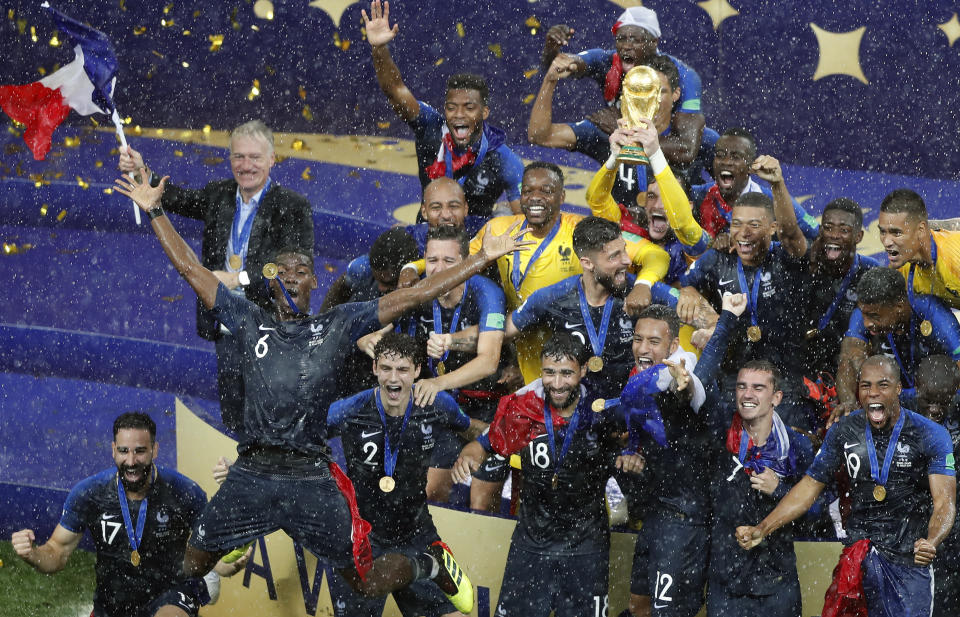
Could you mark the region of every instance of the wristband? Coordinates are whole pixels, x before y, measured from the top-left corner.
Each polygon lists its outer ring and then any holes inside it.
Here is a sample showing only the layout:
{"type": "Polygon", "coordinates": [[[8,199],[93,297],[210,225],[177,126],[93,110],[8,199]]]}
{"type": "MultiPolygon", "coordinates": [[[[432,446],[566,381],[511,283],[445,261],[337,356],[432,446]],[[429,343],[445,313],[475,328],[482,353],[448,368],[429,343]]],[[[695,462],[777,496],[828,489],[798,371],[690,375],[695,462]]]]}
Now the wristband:
{"type": "Polygon", "coordinates": [[[652,289],[652,283],[649,281],[642,279],[638,278],[635,282],[634,288],[635,287],[641,284],[647,286],[647,287],[652,289]]]}
{"type": "Polygon", "coordinates": [[[151,209],[147,212],[149,220],[152,220],[165,215],[165,213],[161,206],[158,205],[151,209]]]}
{"type": "Polygon", "coordinates": [[[668,163],[661,148],[656,151],[653,155],[649,156],[651,170],[655,176],[661,173],[668,168],[668,163]]]}
{"type": "Polygon", "coordinates": [[[250,279],[248,274],[245,270],[238,272],[238,281],[241,286],[248,286],[250,283],[250,279]]]}

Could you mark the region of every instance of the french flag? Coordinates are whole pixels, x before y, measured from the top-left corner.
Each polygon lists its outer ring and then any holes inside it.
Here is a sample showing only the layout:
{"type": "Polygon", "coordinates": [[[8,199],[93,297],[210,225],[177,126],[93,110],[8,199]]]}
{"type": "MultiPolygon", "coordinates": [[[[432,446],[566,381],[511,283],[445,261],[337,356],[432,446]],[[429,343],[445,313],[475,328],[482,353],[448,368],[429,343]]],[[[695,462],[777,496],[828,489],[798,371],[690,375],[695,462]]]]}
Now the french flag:
{"type": "Polygon", "coordinates": [[[53,130],[68,116],[71,109],[82,115],[97,113],[112,115],[115,111],[112,95],[118,64],[113,46],[105,34],[81,23],[52,8],[45,2],[42,6],[49,11],[60,33],[74,45],[75,60],[39,81],[23,85],[0,85],[0,106],[10,118],[25,125],[24,139],[36,160],[44,160],[51,147],[53,130]]]}

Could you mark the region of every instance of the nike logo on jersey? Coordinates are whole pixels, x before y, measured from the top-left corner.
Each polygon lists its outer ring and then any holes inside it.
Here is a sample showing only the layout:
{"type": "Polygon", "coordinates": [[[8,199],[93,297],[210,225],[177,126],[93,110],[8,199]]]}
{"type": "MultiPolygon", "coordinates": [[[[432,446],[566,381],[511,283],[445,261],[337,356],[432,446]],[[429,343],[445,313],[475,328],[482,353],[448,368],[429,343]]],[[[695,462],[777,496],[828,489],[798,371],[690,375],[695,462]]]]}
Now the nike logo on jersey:
{"type": "Polygon", "coordinates": [[[369,432],[363,431],[361,433],[361,438],[367,438],[381,433],[382,431],[378,430],[376,431],[369,432]]]}
{"type": "Polygon", "coordinates": [[[570,324],[569,322],[565,322],[563,326],[567,329],[571,329],[582,326],[584,324],[580,323],[570,324]]]}
{"type": "Polygon", "coordinates": [[[103,520],[110,520],[116,518],[117,518],[118,515],[114,514],[115,515],[111,515],[103,514],[102,517],[103,520]]]}
{"type": "Polygon", "coordinates": [[[849,443],[844,442],[844,449],[850,448],[855,446],[859,445],[859,442],[849,443]]]}
{"type": "Polygon", "coordinates": [[[275,331],[276,329],[277,328],[273,328],[262,326],[264,325],[259,325],[259,330],[264,331],[275,331]]]}
{"type": "Polygon", "coordinates": [[[733,282],[733,279],[725,280],[721,278],[720,279],[718,283],[721,287],[722,286],[729,284],[733,282]]]}
{"type": "Polygon", "coordinates": [[[655,602],[653,606],[657,609],[662,609],[668,607],[669,605],[668,603],[660,604],[659,602],[655,602]]]}
{"type": "Polygon", "coordinates": [[[420,321],[425,324],[429,326],[433,326],[433,318],[431,317],[420,316],[420,321]]]}

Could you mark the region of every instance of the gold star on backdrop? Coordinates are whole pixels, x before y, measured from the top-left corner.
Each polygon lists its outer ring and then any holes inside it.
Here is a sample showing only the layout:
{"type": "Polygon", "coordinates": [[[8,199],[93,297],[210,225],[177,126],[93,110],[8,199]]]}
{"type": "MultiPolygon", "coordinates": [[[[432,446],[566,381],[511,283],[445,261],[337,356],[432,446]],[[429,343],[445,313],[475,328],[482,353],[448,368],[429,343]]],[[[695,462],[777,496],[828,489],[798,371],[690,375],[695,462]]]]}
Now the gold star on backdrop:
{"type": "Polygon", "coordinates": [[[836,74],[852,76],[866,84],[870,84],[861,68],[859,58],[859,49],[862,38],[866,30],[866,26],[850,32],[840,33],[829,32],[820,28],[811,21],[810,26],[815,33],[819,46],[819,61],[812,79],[815,81],[827,76],[836,74]]]}
{"type": "Polygon", "coordinates": [[[342,16],[346,9],[350,6],[357,3],[357,0],[313,0],[308,6],[318,8],[327,13],[334,23],[335,27],[339,29],[342,16]]]}
{"type": "Polygon", "coordinates": [[[713,24],[714,31],[719,29],[720,25],[726,18],[738,15],[739,11],[729,4],[728,0],[704,0],[696,4],[709,15],[713,24]]]}
{"type": "Polygon", "coordinates": [[[637,6],[642,6],[642,0],[608,0],[612,3],[621,7],[625,9],[630,7],[637,6]]]}
{"type": "Polygon", "coordinates": [[[951,47],[958,38],[960,38],[960,22],[956,13],[954,13],[951,19],[948,21],[938,25],[938,29],[942,30],[947,37],[951,47]]]}

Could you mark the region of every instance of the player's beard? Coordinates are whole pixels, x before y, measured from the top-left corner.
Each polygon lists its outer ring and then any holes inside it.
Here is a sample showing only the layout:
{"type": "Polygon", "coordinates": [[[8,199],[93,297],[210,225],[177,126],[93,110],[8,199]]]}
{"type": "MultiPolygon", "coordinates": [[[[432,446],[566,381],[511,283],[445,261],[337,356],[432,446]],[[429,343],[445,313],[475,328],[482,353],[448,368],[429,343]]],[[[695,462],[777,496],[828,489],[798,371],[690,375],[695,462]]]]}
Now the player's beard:
{"type": "Polygon", "coordinates": [[[598,272],[596,272],[595,275],[596,281],[610,293],[615,297],[620,298],[624,298],[627,294],[629,290],[629,281],[625,278],[622,284],[618,284],[615,280],[615,275],[610,275],[598,272]]]}
{"type": "Polygon", "coordinates": [[[566,397],[559,401],[557,399],[558,395],[562,395],[563,391],[548,389],[546,392],[549,402],[554,408],[560,410],[568,408],[576,402],[579,394],[579,387],[574,387],[569,390],[566,397]]]}
{"type": "Polygon", "coordinates": [[[144,465],[136,465],[132,466],[122,465],[117,465],[118,475],[123,484],[125,491],[129,493],[136,493],[145,489],[149,483],[152,472],[153,464],[151,463],[144,465]],[[141,479],[136,481],[128,481],[126,478],[126,472],[130,470],[137,470],[141,471],[141,479]]]}

